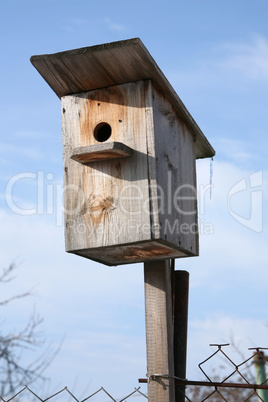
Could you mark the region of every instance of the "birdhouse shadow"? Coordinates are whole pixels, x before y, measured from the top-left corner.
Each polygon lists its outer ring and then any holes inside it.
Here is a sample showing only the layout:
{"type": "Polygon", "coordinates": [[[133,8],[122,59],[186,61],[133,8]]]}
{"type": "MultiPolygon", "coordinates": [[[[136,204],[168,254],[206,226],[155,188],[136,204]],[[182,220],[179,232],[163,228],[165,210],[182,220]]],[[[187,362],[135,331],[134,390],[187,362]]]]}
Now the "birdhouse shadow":
{"type": "Polygon", "coordinates": [[[156,158],[149,155],[133,149],[132,155],[127,157],[121,158],[116,158],[109,160],[102,161],[102,160],[95,162],[87,164],[91,169],[99,172],[99,174],[108,174],[114,178],[122,180],[128,182],[134,182],[144,180],[148,180],[149,174],[148,170],[155,162],[156,158]],[[132,173],[135,172],[135,174],[132,173]]]}
{"type": "Polygon", "coordinates": [[[140,94],[140,87],[142,83],[144,90],[144,95],[148,89],[150,85],[151,81],[150,79],[143,79],[145,80],[134,81],[129,83],[129,93],[123,92],[120,85],[116,85],[110,86],[103,88],[99,88],[91,91],[87,91],[78,93],[71,95],[81,99],[86,99],[91,102],[106,103],[110,108],[111,105],[126,106],[131,107],[142,108],[146,107],[146,101],[145,96],[140,98],[136,95],[140,94]]]}

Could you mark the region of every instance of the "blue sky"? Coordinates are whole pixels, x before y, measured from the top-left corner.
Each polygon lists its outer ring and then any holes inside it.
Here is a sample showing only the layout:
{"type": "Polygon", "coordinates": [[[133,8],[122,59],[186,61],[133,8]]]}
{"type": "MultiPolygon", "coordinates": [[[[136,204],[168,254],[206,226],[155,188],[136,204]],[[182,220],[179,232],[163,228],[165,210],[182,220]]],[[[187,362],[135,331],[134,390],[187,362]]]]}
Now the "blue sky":
{"type": "Polygon", "coordinates": [[[146,376],[143,283],[143,264],[111,268],[65,253],[61,212],[62,158],[60,101],[29,62],[31,55],[50,53],[135,37],[140,37],[194,118],[216,150],[213,166],[213,188],[211,200],[208,191],[201,193],[210,183],[210,160],[197,162],[198,175],[200,234],[200,257],[176,261],[176,268],[190,270],[188,378],[198,378],[197,364],[210,353],[209,343],[229,342],[232,336],[246,353],[249,346],[268,346],[267,294],[267,203],[268,53],[267,2],[263,0],[213,0],[109,2],[54,0],[38,1],[0,0],[1,88],[0,189],[1,268],[16,260],[19,266],[17,279],[1,291],[4,296],[34,287],[35,297],[14,304],[2,312],[6,329],[22,326],[34,306],[44,319],[43,329],[48,344],[55,348],[64,336],[61,351],[46,373],[51,378],[49,390],[66,385],[76,388],[79,398],[103,385],[118,397],[137,386],[137,378],[146,376]],[[26,215],[18,212],[35,208],[37,213],[26,215]],[[12,186],[18,174],[29,175],[12,186]],[[213,229],[213,234],[206,234],[204,228],[209,224],[213,229]]]}

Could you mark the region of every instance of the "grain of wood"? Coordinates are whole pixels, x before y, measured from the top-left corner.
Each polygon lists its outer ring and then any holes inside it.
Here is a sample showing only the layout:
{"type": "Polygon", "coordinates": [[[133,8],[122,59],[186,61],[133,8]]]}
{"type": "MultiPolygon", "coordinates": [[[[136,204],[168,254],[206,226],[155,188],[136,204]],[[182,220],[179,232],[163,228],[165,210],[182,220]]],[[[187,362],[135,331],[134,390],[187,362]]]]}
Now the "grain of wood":
{"type": "Polygon", "coordinates": [[[173,330],[172,314],[171,272],[168,260],[151,263],[144,263],[144,270],[145,292],[145,307],[146,329],[147,363],[148,391],[148,398],[149,402],[161,401],[162,402],[175,402],[175,394],[174,381],[170,378],[160,378],[156,381],[150,377],[156,374],[161,374],[174,376],[173,330]]]}
{"type": "Polygon", "coordinates": [[[62,98],[63,139],[64,147],[65,202],[66,246],[67,251],[105,247],[138,242],[151,239],[150,224],[149,193],[147,181],[148,175],[146,131],[146,119],[151,118],[146,114],[145,103],[145,92],[148,84],[142,81],[138,83],[132,83],[62,98]],[[85,166],[71,159],[75,148],[100,146],[93,135],[95,127],[103,121],[109,123],[112,128],[112,136],[106,141],[107,147],[114,142],[120,142],[133,150],[133,155],[129,158],[124,158],[105,161],[92,162],[89,166],[85,166]],[[147,227],[147,231],[141,228],[147,227]]]}
{"type": "Polygon", "coordinates": [[[189,255],[198,255],[199,251],[198,244],[197,190],[196,187],[196,181],[195,148],[192,136],[187,127],[181,120],[177,118],[170,104],[158,90],[154,89],[153,96],[154,149],[156,164],[156,181],[160,192],[159,199],[165,199],[165,204],[158,207],[159,212],[160,234],[160,238],[165,240],[183,249],[187,250],[189,255]]]}

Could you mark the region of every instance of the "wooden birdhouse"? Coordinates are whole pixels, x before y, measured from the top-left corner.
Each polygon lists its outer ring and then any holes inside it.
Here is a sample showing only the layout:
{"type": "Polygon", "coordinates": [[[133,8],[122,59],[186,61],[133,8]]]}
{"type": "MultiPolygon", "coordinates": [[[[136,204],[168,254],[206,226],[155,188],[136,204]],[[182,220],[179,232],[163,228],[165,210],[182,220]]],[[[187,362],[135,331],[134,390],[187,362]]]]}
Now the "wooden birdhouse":
{"type": "Polygon", "coordinates": [[[63,144],[64,202],[66,251],[109,265],[115,265],[198,255],[198,232],[195,159],[199,158],[212,157],[215,152],[139,38],[48,55],[32,56],[31,62],[61,100],[63,144]]]}

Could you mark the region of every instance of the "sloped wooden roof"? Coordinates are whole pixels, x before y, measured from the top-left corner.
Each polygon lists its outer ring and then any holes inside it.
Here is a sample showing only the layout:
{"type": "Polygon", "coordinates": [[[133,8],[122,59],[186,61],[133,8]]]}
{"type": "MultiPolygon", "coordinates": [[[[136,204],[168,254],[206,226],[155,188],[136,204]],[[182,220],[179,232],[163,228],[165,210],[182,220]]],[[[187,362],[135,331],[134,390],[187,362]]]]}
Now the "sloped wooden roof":
{"type": "Polygon", "coordinates": [[[32,56],[31,62],[59,98],[68,95],[107,87],[145,79],[151,79],[155,85],[171,103],[179,118],[183,120],[195,138],[196,158],[214,157],[215,152],[205,136],[188,111],[183,103],[142,42],[139,38],[132,39],[66,51],[58,53],[32,56]]]}

